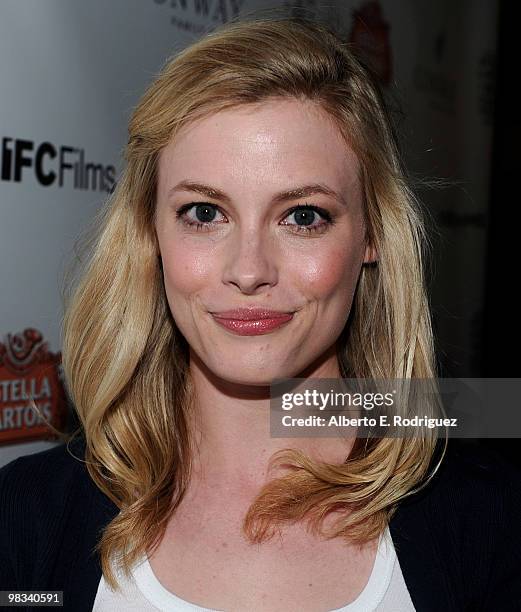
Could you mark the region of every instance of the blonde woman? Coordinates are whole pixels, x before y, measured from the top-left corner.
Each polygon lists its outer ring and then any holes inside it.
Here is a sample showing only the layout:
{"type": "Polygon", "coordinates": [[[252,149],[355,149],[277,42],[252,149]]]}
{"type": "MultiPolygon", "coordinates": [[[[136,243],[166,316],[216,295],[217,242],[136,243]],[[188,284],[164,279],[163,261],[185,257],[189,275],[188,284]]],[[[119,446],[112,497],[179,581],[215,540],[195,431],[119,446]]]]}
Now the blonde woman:
{"type": "Polygon", "coordinates": [[[232,23],[203,38],[167,62],[137,106],[130,121],[125,170],[107,204],[92,254],[67,306],[63,339],[63,365],[70,394],[81,423],[81,434],[59,448],[16,460],[0,471],[0,588],[61,590],[66,610],[161,610],[306,611],[511,610],[520,601],[519,535],[509,533],[520,504],[520,477],[493,456],[479,457],[436,438],[431,429],[409,438],[271,437],[269,425],[270,383],[277,378],[435,378],[436,371],[424,269],[427,242],[420,208],[408,185],[382,98],[370,76],[332,31],[304,20],[261,19],[232,23]]]}

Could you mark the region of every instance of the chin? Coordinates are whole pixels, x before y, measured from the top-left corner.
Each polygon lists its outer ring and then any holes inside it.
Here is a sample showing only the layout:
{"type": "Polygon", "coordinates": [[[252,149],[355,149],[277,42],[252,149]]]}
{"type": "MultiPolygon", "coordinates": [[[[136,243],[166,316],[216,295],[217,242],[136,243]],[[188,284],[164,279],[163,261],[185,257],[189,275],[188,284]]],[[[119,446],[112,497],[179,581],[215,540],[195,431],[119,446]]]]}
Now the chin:
{"type": "Polygon", "coordinates": [[[291,376],[291,373],[287,374],[280,368],[274,368],[273,365],[265,370],[257,366],[253,366],[250,368],[242,366],[231,369],[219,367],[213,370],[215,376],[228,383],[238,385],[258,387],[263,387],[270,386],[274,380],[291,376]]]}

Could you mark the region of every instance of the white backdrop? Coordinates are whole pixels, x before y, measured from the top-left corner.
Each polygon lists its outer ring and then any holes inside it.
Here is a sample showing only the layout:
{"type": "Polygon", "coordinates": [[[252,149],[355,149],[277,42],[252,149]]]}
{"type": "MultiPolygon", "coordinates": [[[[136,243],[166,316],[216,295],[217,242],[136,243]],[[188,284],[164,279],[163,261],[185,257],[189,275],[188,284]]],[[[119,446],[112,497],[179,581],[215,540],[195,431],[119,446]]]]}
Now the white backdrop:
{"type": "Polygon", "coordinates": [[[444,237],[434,292],[444,311],[435,313],[438,332],[453,348],[454,375],[471,375],[478,347],[473,330],[479,323],[483,286],[482,269],[488,200],[493,64],[496,42],[497,7],[493,1],[346,1],[322,3],[311,0],[271,3],[259,1],[83,0],[3,0],[0,5],[0,76],[3,90],[0,108],[0,288],[0,463],[53,446],[25,406],[23,391],[37,394],[50,411],[63,411],[63,399],[54,370],[58,370],[62,308],[60,289],[65,265],[73,256],[73,243],[103,202],[121,167],[121,151],[127,139],[126,126],[131,110],[166,58],[212,28],[236,15],[278,5],[290,16],[304,7],[306,16],[320,19],[335,27],[344,38],[357,41],[380,66],[385,87],[395,86],[407,117],[403,125],[409,163],[415,172],[458,179],[462,185],[447,191],[425,195],[443,230],[444,237]]]}

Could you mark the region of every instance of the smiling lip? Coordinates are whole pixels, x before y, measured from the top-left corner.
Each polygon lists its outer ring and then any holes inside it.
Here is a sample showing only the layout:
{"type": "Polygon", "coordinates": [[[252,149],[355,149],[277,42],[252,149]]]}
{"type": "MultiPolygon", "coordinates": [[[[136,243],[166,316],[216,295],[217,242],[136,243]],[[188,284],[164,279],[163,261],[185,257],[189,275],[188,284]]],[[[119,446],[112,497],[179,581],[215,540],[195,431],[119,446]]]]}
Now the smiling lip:
{"type": "Polygon", "coordinates": [[[231,319],[243,321],[247,321],[265,319],[272,319],[286,317],[293,314],[293,312],[272,310],[260,308],[240,308],[237,309],[219,312],[211,312],[215,317],[227,319],[231,319]]]}
{"type": "Polygon", "coordinates": [[[278,328],[287,323],[293,318],[293,312],[288,312],[273,311],[262,309],[239,309],[235,310],[216,313],[211,313],[217,323],[236,334],[241,335],[258,335],[268,333],[273,330],[278,328]]]}

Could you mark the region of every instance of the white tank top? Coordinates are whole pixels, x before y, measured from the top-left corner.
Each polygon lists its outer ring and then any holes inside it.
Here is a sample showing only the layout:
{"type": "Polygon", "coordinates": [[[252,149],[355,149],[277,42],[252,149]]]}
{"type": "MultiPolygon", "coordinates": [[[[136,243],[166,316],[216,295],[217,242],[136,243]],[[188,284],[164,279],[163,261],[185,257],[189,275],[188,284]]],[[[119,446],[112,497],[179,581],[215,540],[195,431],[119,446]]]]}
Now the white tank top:
{"type": "MultiPolygon", "coordinates": [[[[126,579],[123,574],[117,573],[121,590],[112,591],[102,576],[98,588],[92,612],[220,612],[213,609],[205,608],[180,598],[165,588],[156,577],[145,555],[133,568],[130,580],[126,579]]],[[[415,612],[415,610],[404,580],[388,527],[380,537],[374,565],[370,576],[363,590],[354,601],[330,612],[415,612]]]]}

